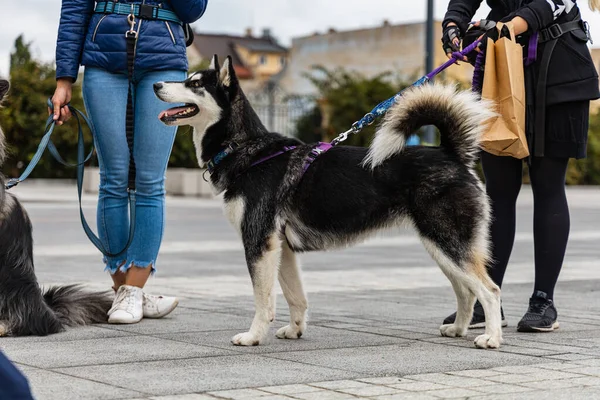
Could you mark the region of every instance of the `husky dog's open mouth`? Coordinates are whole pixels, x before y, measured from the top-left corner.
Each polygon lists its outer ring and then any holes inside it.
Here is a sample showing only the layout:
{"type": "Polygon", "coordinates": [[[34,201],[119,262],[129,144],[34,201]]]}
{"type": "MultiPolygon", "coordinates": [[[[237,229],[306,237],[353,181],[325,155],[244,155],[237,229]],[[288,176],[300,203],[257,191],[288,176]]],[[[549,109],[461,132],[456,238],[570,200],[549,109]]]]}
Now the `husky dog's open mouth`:
{"type": "Polygon", "coordinates": [[[198,114],[200,110],[197,105],[191,104],[186,104],[185,106],[177,107],[170,108],[161,112],[158,117],[161,121],[166,123],[171,122],[178,120],[192,117],[198,114]]]}

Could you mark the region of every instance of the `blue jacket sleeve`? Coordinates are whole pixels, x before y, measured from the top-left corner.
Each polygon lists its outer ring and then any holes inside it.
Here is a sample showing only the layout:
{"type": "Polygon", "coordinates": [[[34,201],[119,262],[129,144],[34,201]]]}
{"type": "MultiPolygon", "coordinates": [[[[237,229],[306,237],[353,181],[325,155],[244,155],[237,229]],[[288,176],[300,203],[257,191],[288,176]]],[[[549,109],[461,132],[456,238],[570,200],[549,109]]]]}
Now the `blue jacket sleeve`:
{"type": "Polygon", "coordinates": [[[76,81],[78,73],[82,52],[84,42],[88,27],[89,21],[93,12],[94,0],[63,0],[62,3],[56,50],[56,79],[69,77],[76,81]]]}
{"type": "Polygon", "coordinates": [[[203,15],[205,11],[207,6],[208,0],[170,0],[169,2],[174,11],[183,23],[192,23],[199,19],[203,15]]]}

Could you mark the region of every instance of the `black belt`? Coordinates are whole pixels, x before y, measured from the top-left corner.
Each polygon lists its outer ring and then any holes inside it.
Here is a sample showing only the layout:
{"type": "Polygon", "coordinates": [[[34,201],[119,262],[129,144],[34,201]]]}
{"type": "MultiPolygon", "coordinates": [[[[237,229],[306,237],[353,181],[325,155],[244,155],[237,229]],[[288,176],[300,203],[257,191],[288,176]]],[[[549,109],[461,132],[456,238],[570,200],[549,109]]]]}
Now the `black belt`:
{"type": "Polygon", "coordinates": [[[540,64],[535,99],[535,103],[533,135],[533,156],[538,157],[543,157],[545,153],[545,143],[546,101],[547,83],[549,67],[551,60],[552,54],[560,37],[566,33],[581,30],[587,35],[585,22],[581,20],[579,11],[576,16],[576,20],[560,24],[555,24],[539,32],[538,43],[546,43],[540,64]]]}

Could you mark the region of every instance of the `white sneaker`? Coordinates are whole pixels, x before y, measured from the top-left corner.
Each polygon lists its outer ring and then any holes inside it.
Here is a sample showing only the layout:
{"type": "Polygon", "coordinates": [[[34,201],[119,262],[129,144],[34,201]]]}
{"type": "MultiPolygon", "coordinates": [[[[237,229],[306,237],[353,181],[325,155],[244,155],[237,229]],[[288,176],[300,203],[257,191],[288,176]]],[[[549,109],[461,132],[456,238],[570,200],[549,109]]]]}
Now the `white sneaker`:
{"type": "Polygon", "coordinates": [[[114,324],[131,324],[139,322],[143,317],[143,290],[137,287],[126,285],[122,285],[117,292],[112,307],[108,312],[109,317],[108,322],[114,324]]]}
{"type": "Polygon", "coordinates": [[[176,308],[178,304],[178,300],[176,297],[172,297],[152,295],[144,293],[143,296],[143,318],[161,318],[169,314],[176,308]]]}

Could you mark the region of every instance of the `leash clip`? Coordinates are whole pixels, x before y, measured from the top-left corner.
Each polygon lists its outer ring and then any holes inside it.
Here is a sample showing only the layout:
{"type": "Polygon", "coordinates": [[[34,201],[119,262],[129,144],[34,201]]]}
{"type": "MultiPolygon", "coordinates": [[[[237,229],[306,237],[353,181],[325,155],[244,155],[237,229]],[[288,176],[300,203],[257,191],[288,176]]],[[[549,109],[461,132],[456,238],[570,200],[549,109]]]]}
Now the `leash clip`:
{"type": "Polygon", "coordinates": [[[134,4],[131,4],[131,12],[127,17],[128,22],[130,26],[130,29],[125,33],[126,37],[130,37],[137,38],[137,33],[134,28],[135,28],[136,22],[134,12],[134,4]]]}

